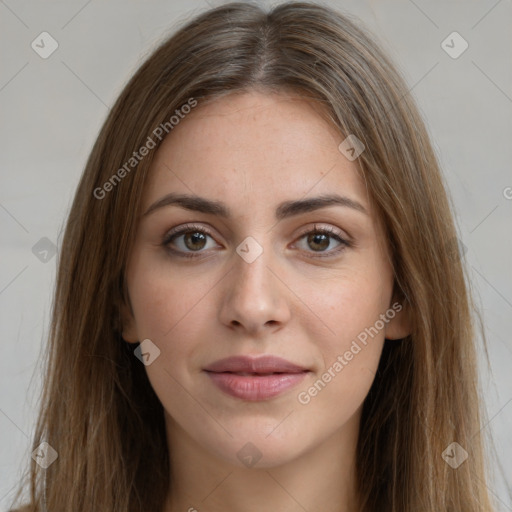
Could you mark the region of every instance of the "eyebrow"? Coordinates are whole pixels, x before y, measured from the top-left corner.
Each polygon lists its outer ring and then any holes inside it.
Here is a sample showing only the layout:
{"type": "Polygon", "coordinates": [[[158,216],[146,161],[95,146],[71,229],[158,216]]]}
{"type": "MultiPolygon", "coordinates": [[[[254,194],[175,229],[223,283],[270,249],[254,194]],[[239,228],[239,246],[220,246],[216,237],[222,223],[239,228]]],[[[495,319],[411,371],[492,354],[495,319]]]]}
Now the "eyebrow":
{"type": "MultiPolygon", "coordinates": [[[[361,203],[347,197],[336,194],[327,194],[316,197],[306,199],[286,201],[279,204],[275,212],[276,219],[280,220],[326,207],[333,206],[339,206],[348,207],[365,214],[368,215],[367,211],[361,203]]],[[[225,218],[229,218],[233,215],[230,210],[224,203],[195,195],[185,194],[169,193],[151,205],[142,216],[147,216],[153,212],[163,207],[171,205],[175,205],[188,210],[219,216],[225,218]]]]}

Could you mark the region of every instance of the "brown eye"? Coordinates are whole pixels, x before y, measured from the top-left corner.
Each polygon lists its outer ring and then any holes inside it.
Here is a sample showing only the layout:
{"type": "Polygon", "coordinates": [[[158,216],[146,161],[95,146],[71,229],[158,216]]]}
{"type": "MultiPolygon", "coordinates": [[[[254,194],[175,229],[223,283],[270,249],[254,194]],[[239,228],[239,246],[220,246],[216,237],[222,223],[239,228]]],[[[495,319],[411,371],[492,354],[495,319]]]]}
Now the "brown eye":
{"type": "Polygon", "coordinates": [[[203,249],[206,243],[206,236],[203,232],[191,231],[184,234],[184,243],[187,248],[193,251],[203,249]]]}
{"type": "Polygon", "coordinates": [[[330,243],[329,236],[323,233],[315,233],[313,234],[309,234],[307,238],[307,242],[309,246],[315,250],[323,251],[328,248],[330,243]]]}
{"type": "Polygon", "coordinates": [[[306,247],[299,247],[308,253],[313,253],[315,257],[325,257],[334,256],[347,247],[351,247],[351,243],[347,240],[343,238],[332,228],[315,227],[315,228],[303,234],[300,238],[301,242],[304,238],[306,247]],[[333,241],[338,244],[329,249],[333,241]]]}
{"type": "Polygon", "coordinates": [[[184,226],[180,229],[173,230],[165,236],[162,245],[172,253],[180,256],[189,257],[193,257],[200,255],[208,249],[215,246],[215,244],[208,248],[208,238],[213,239],[212,235],[202,226],[184,226]]]}

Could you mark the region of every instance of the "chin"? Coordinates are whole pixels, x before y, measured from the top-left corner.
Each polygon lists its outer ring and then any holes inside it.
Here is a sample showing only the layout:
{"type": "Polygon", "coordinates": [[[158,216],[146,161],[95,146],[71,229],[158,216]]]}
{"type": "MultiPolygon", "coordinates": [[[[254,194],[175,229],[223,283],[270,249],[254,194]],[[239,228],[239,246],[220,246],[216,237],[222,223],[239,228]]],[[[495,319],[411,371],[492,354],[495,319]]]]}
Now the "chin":
{"type": "Polygon", "coordinates": [[[302,435],[300,431],[294,430],[296,438],[292,437],[290,430],[283,429],[278,436],[276,427],[280,422],[273,422],[270,427],[268,420],[259,422],[251,420],[250,424],[233,427],[226,426],[228,431],[233,433],[233,437],[226,436],[204,439],[203,447],[215,456],[238,468],[257,469],[266,469],[286,464],[301,456],[307,449],[307,445],[304,441],[306,436],[302,435]]]}
{"type": "Polygon", "coordinates": [[[230,464],[239,468],[250,469],[268,469],[281,466],[289,463],[301,455],[301,450],[289,444],[278,443],[266,441],[250,440],[246,440],[230,443],[229,446],[224,447],[217,445],[214,447],[215,455],[224,460],[230,464]]]}

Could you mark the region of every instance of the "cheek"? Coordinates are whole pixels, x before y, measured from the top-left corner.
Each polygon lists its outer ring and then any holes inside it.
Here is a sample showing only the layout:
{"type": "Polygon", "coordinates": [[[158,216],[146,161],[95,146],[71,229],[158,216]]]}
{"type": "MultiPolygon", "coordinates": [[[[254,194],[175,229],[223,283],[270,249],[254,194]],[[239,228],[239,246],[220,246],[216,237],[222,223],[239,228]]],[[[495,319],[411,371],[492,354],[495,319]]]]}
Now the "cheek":
{"type": "Polygon", "coordinates": [[[305,424],[310,425],[312,430],[310,442],[315,442],[315,437],[322,435],[327,437],[332,433],[359,420],[357,416],[372,385],[383,343],[377,342],[369,349],[360,353],[337,373],[332,365],[311,382],[309,387],[298,391],[296,413],[296,419],[305,424]]]}
{"type": "Polygon", "coordinates": [[[134,268],[133,277],[129,283],[130,298],[139,335],[154,340],[164,340],[169,337],[174,337],[174,333],[186,331],[192,338],[194,329],[202,323],[197,321],[198,317],[204,315],[204,308],[208,303],[208,295],[213,289],[217,281],[206,272],[199,274],[189,271],[151,263],[134,268]]]}
{"type": "Polygon", "coordinates": [[[146,372],[152,386],[167,410],[179,417],[181,412],[186,411],[185,418],[195,419],[199,422],[204,422],[204,412],[184,390],[191,388],[194,377],[193,372],[198,370],[194,367],[195,354],[206,351],[211,342],[207,335],[212,330],[208,328],[208,319],[214,319],[211,298],[215,285],[218,281],[205,272],[194,275],[188,270],[181,271],[151,262],[134,267],[134,272],[129,282],[130,298],[134,312],[135,322],[140,340],[149,339],[159,347],[160,353],[153,363],[146,367],[146,372]]]}
{"type": "Polygon", "coordinates": [[[308,278],[298,278],[295,282],[294,291],[301,300],[301,318],[308,321],[309,325],[323,341],[328,353],[337,352],[348,350],[351,341],[361,335],[364,339],[364,333],[373,326],[389,305],[392,291],[392,280],[387,278],[387,274],[364,269],[360,270],[347,269],[327,277],[313,281],[308,278]]]}
{"type": "Polygon", "coordinates": [[[198,372],[198,361],[204,361],[207,353],[215,348],[214,322],[216,318],[215,305],[219,303],[216,299],[216,285],[220,285],[219,278],[207,272],[197,273],[187,269],[171,269],[169,265],[159,265],[152,262],[135,268],[130,288],[130,294],[139,340],[149,339],[156,344],[160,351],[158,358],[150,365],[146,367],[147,374],[153,388],[169,412],[173,410],[173,415],[178,411],[185,411],[192,417],[197,416],[199,421],[204,411],[194,406],[184,389],[191,389],[198,372]]]}
{"type": "Polygon", "coordinates": [[[376,270],[348,271],[333,278],[320,281],[313,288],[310,281],[302,280],[304,289],[297,291],[307,297],[306,304],[314,314],[309,313],[303,317],[308,319],[307,330],[323,366],[318,369],[317,375],[298,391],[303,393],[303,400],[298,396],[298,403],[302,405],[311,404],[311,409],[318,407],[323,416],[339,417],[352,414],[365,398],[375,377],[384,342],[385,330],[381,315],[385,313],[390,301],[392,290],[392,280],[383,272],[379,272],[379,266],[376,270]],[[331,408],[329,404],[340,404],[340,407],[331,408]]]}
{"type": "MultiPolygon", "coordinates": [[[[376,281],[360,279],[347,279],[325,292],[310,296],[309,303],[320,320],[315,320],[316,324],[329,325],[330,331],[317,329],[313,345],[322,363],[322,367],[318,368],[316,374],[297,390],[296,401],[305,421],[315,418],[322,418],[322,431],[346,424],[362,405],[374,380],[384,343],[384,330],[379,323],[376,327],[380,315],[385,312],[387,295],[376,281]]],[[[310,334],[314,333],[313,328],[309,328],[310,334]]]]}

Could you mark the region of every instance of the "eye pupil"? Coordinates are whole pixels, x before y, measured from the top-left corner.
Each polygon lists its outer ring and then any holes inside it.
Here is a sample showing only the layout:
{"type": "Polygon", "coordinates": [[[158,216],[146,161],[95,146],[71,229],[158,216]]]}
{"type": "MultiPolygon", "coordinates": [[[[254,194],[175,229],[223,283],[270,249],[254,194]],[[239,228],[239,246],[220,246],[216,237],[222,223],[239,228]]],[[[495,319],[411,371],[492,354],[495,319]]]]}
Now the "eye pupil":
{"type": "Polygon", "coordinates": [[[206,237],[204,233],[196,232],[189,232],[184,235],[185,246],[186,245],[188,249],[195,250],[201,249],[205,246],[206,237]],[[192,246],[188,243],[192,238],[192,246]],[[195,245],[198,241],[199,239],[199,247],[195,245]]]}
{"type": "Polygon", "coordinates": [[[313,233],[315,234],[310,234],[308,237],[308,244],[313,248],[311,244],[312,243],[318,245],[320,245],[320,250],[328,248],[329,244],[329,238],[326,234],[318,233],[313,233]]]}

